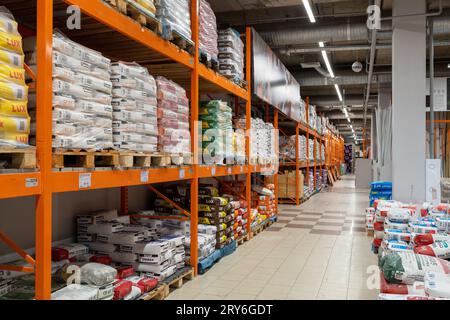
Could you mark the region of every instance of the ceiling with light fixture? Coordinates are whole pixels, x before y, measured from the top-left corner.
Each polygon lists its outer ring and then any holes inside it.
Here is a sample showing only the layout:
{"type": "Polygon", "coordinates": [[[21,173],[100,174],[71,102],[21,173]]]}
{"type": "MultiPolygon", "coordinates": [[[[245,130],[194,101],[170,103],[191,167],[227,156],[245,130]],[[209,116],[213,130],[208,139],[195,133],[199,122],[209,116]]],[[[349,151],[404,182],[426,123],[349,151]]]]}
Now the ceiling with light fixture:
{"type": "MultiPolygon", "coordinates": [[[[318,107],[318,111],[325,114],[338,128],[347,141],[352,142],[355,134],[361,140],[363,127],[363,106],[368,77],[366,70],[370,53],[369,34],[366,25],[367,15],[366,11],[371,0],[250,0],[209,0],[216,13],[219,26],[226,27],[230,26],[242,31],[245,25],[250,25],[258,31],[300,83],[302,97],[309,96],[311,102],[318,107]],[[363,67],[360,72],[353,72],[352,65],[359,61],[363,67]],[[315,22],[311,22],[311,16],[303,2],[309,3],[315,22]],[[320,63],[320,72],[313,68],[303,68],[302,66],[316,65],[320,63]],[[342,99],[347,107],[344,113],[342,99]]],[[[390,25],[382,25],[383,30],[379,33],[377,42],[378,46],[376,54],[373,79],[369,99],[369,112],[366,129],[370,134],[371,112],[377,103],[378,85],[391,83],[391,42],[390,25]]],[[[450,76],[450,49],[450,30],[447,35],[442,37],[442,45],[435,47],[436,76],[450,76]]],[[[382,16],[392,16],[392,0],[382,0],[382,16]]],[[[443,16],[450,18],[450,0],[443,0],[444,10],[443,16]]],[[[427,1],[429,10],[437,10],[438,0],[427,1]]]]}

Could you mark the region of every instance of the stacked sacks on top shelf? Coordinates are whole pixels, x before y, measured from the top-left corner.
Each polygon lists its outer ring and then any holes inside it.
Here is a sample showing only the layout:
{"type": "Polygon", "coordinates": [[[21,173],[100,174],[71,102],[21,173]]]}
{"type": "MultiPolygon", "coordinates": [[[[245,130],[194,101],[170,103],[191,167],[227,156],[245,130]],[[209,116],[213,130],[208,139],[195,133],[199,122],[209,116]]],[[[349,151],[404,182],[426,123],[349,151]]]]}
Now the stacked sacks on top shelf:
{"type": "Polygon", "coordinates": [[[190,6],[190,0],[155,0],[156,10],[156,17],[162,22],[164,29],[163,33],[170,33],[170,34],[166,35],[167,38],[171,38],[171,33],[173,31],[175,31],[184,37],[185,39],[190,40],[192,37],[191,27],[190,6]]]}
{"type": "Polygon", "coordinates": [[[211,8],[209,3],[205,0],[200,0],[199,5],[199,48],[201,53],[206,55],[208,61],[211,60],[218,61],[218,41],[217,26],[216,17],[213,10],[211,8]]]}
{"type": "Polygon", "coordinates": [[[212,100],[202,104],[199,113],[199,119],[202,124],[202,137],[203,159],[206,164],[230,164],[234,163],[235,157],[233,145],[233,133],[232,110],[226,102],[218,100],[212,100]]]}
{"type": "Polygon", "coordinates": [[[67,149],[93,149],[97,150],[113,148],[112,123],[112,84],[110,80],[110,60],[104,57],[99,53],[72,41],[59,33],[55,33],[53,39],[53,147],[67,149]]]}
{"type": "Polygon", "coordinates": [[[28,100],[28,87],[25,83],[25,78],[24,59],[22,39],[18,29],[18,25],[13,16],[5,7],[0,7],[0,145],[11,146],[27,147],[29,142],[30,124],[30,119],[27,108],[28,100]]]}
{"type": "Polygon", "coordinates": [[[219,73],[233,81],[240,83],[244,78],[244,45],[241,39],[239,33],[235,30],[230,28],[228,29],[219,31],[218,41],[219,59],[219,73]]]}
{"type": "Polygon", "coordinates": [[[246,161],[246,151],[245,144],[246,146],[245,137],[245,130],[238,128],[236,128],[233,133],[233,145],[235,157],[236,164],[240,165],[244,165],[246,161]]]}
{"type": "Polygon", "coordinates": [[[114,147],[119,150],[124,150],[138,152],[157,152],[157,137],[158,133],[157,124],[157,112],[156,83],[153,77],[149,74],[147,69],[135,63],[115,62],[111,68],[111,79],[113,86],[113,98],[112,102],[113,108],[113,135],[114,147]]]}
{"type": "Polygon", "coordinates": [[[199,218],[199,224],[202,224],[216,227],[216,248],[219,249],[230,243],[234,240],[234,210],[230,202],[231,199],[225,197],[219,196],[219,192],[217,188],[213,186],[203,186],[199,188],[199,206],[198,210],[199,218]]]}
{"type": "Polygon", "coordinates": [[[191,150],[189,124],[189,101],[186,95],[186,91],[179,85],[163,77],[156,77],[157,89],[157,97],[158,107],[157,111],[159,136],[158,137],[158,151],[171,154],[189,154],[191,150]]]}

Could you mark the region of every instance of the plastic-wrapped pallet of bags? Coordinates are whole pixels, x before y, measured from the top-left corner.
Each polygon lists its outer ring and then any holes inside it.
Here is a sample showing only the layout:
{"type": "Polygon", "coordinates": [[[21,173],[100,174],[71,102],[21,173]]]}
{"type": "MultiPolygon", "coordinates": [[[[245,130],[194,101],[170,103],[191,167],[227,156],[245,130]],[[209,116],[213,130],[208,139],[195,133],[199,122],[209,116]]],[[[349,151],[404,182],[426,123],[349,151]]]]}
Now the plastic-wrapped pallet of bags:
{"type": "Polygon", "coordinates": [[[24,56],[22,45],[22,38],[18,31],[18,25],[13,16],[5,7],[1,6],[0,9],[0,145],[19,147],[28,147],[28,141],[30,130],[30,118],[27,111],[28,93],[28,87],[25,83],[24,56]]]}
{"type": "Polygon", "coordinates": [[[217,61],[218,57],[218,48],[217,43],[218,39],[216,17],[208,2],[205,0],[200,0],[199,5],[199,46],[202,53],[207,55],[213,60],[217,61]]]}
{"type": "Polygon", "coordinates": [[[226,77],[232,80],[238,81],[242,81],[244,78],[244,44],[240,38],[240,34],[235,30],[230,28],[228,29],[219,31],[218,41],[219,59],[219,72],[226,77]]]}
{"type": "Polygon", "coordinates": [[[92,149],[97,150],[113,148],[112,121],[113,112],[112,105],[112,84],[110,80],[110,60],[104,57],[99,53],[72,41],[57,31],[53,36],[53,137],[53,147],[64,149],[92,149]]]}
{"type": "Polygon", "coordinates": [[[112,64],[111,71],[111,79],[113,86],[113,98],[112,102],[113,108],[113,135],[114,147],[120,150],[125,150],[137,152],[156,152],[158,139],[157,116],[156,82],[147,69],[135,63],[116,62],[112,64]]]}
{"type": "Polygon", "coordinates": [[[159,133],[158,140],[158,151],[166,153],[181,153],[186,154],[190,153],[191,148],[190,144],[189,103],[185,90],[177,84],[163,77],[157,77],[156,81],[157,85],[157,105],[158,129],[159,133]]]}
{"type": "Polygon", "coordinates": [[[158,19],[162,22],[165,28],[168,27],[172,30],[174,30],[180,34],[187,39],[191,39],[192,37],[191,29],[190,6],[190,0],[155,0],[156,10],[156,15],[158,19]]]}

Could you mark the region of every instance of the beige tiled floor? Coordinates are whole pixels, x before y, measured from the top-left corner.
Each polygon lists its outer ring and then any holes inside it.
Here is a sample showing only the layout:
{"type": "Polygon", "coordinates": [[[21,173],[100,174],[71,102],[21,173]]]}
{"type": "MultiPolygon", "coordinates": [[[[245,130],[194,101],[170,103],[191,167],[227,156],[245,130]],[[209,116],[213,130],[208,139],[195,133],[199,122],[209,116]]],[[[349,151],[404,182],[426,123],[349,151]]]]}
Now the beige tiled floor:
{"type": "MultiPolygon", "coordinates": [[[[224,258],[203,275],[197,277],[169,295],[168,299],[190,299],[203,300],[236,299],[240,300],[267,299],[376,299],[378,291],[368,290],[366,284],[368,266],[376,264],[376,256],[370,252],[371,239],[364,233],[344,230],[338,235],[315,234],[306,228],[283,228],[278,231],[265,231],[238,248],[235,253],[224,258]]],[[[363,212],[368,203],[368,193],[354,190],[354,180],[350,177],[346,177],[335,185],[329,192],[325,191],[318,194],[302,205],[300,209],[307,212],[342,211],[356,219],[364,218],[363,212]]],[[[292,206],[282,206],[281,209],[296,209],[292,206]]],[[[333,229],[321,225],[322,230],[333,229]]],[[[339,213],[325,213],[329,215],[339,215],[339,213]]]]}

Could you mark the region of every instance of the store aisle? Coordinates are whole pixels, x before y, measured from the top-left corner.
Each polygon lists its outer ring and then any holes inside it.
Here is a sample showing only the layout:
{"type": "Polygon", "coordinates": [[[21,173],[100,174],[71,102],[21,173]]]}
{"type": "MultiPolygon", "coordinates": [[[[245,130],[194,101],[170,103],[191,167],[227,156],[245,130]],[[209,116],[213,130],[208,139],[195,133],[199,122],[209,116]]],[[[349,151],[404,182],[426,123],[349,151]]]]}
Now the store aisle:
{"type": "Polygon", "coordinates": [[[376,290],[369,291],[366,286],[367,267],[377,263],[376,256],[370,253],[371,238],[367,236],[364,227],[364,210],[368,204],[368,190],[355,190],[353,176],[346,176],[328,191],[321,192],[299,207],[282,205],[279,221],[250,241],[239,247],[233,255],[224,258],[204,275],[198,277],[170,295],[167,299],[197,299],[201,300],[214,299],[376,299],[378,294],[376,290]]]}

